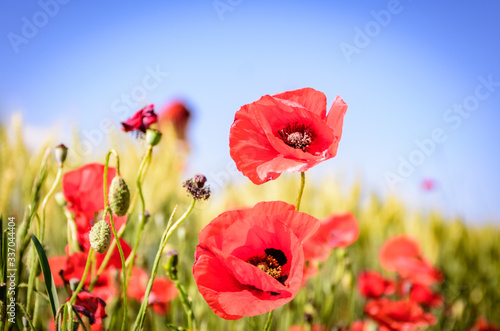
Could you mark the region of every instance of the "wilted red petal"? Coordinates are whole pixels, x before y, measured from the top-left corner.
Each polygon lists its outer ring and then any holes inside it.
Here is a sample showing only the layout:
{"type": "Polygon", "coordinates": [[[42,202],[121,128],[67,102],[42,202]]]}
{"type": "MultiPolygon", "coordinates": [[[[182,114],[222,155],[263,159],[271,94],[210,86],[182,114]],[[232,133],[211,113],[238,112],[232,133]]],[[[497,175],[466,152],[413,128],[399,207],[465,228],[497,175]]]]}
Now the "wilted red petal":
{"type": "Polygon", "coordinates": [[[319,222],[311,216],[293,210],[293,206],[280,201],[259,203],[253,208],[229,211],[218,216],[200,232],[193,273],[196,282],[201,293],[213,311],[222,318],[231,319],[262,314],[289,302],[296,294],[300,288],[303,272],[303,251],[302,242],[318,228],[319,222]],[[252,258],[270,255],[279,261],[279,272],[274,277],[249,262],[252,258]]]}
{"type": "Polygon", "coordinates": [[[424,327],[432,325],[436,323],[436,319],[432,314],[424,312],[424,311],[416,302],[410,301],[391,301],[387,299],[376,299],[366,303],[364,310],[367,315],[382,326],[387,328],[390,330],[414,330],[420,327],[424,327]]]}
{"type": "Polygon", "coordinates": [[[154,106],[155,105],[151,104],[147,106],[137,111],[137,112],[124,122],[121,122],[122,126],[122,130],[126,132],[133,131],[139,131],[145,133],[148,128],[154,123],[156,123],[158,119],[157,114],[154,113],[154,106]]]}
{"type": "Polygon", "coordinates": [[[241,172],[256,184],[260,184],[275,179],[283,172],[302,172],[325,160],[335,156],[340,139],[343,117],[347,107],[340,98],[336,99],[327,118],[326,115],[326,99],[323,93],[308,88],[281,93],[273,96],[267,95],[252,103],[243,106],[235,115],[235,119],[230,131],[230,153],[238,168],[241,172]]]}
{"type": "MultiPolygon", "coordinates": [[[[75,303],[73,306],[75,310],[89,318],[89,323],[93,324],[97,322],[100,323],[103,318],[107,317],[105,310],[106,303],[100,298],[91,293],[84,291],[82,291],[77,294],[77,298],[75,303]]],[[[71,300],[69,297],[67,301],[71,300]]]]}

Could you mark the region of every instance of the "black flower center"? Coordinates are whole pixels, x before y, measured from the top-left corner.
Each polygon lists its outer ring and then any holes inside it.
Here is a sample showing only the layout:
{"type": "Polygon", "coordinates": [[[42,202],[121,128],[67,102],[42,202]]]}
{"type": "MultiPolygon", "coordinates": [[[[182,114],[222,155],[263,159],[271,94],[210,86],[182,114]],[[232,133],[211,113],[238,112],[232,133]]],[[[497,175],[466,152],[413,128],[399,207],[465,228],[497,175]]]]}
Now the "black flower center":
{"type": "Polygon", "coordinates": [[[264,254],[251,257],[247,262],[255,266],[266,273],[279,281],[283,284],[288,277],[287,275],[282,275],[281,267],[287,263],[286,255],[280,250],[271,248],[270,249],[266,249],[264,254]]]}
{"type": "Polygon", "coordinates": [[[277,131],[282,140],[288,145],[296,149],[300,149],[305,152],[314,139],[315,135],[314,131],[312,130],[311,126],[307,126],[303,124],[299,124],[296,122],[291,124],[287,124],[284,129],[277,131]]]}

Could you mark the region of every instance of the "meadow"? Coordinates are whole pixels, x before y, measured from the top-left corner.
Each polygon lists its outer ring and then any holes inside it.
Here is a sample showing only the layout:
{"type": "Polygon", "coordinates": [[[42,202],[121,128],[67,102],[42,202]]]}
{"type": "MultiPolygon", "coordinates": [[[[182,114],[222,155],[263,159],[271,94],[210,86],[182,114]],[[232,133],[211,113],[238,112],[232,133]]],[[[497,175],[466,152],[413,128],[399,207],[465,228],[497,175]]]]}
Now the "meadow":
{"type": "MultiPolygon", "coordinates": [[[[363,310],[368,300],[357,290],[357,277],[363,270],[376,270],[386,277],[395,277],[395,273],[383,270],[379,262],[379,250],[387,239],[400,234],[408,234],[417,239],[426,258],[443,273],[444,280],[434,288],[443,296],[443,305],[425,310],[436,316],[436,323],[426,330],[468,330],[481,317],[500,326],[500,228],[496,225],[474,225],[466,220],[445,218],[439,211],[411,211],[396,197],[381,198],[361,181],[347,188],[335,173],[319,179],[313,168],[307,175],[301,210],[319,219],[336,212],[353,212],[359,224],[359,238],[346,248],[334,248],[326,262],[320,264],[318,273],[306,282],[292,301],[276,309],[271,330],[288,330],[294,325],[306,330],[333,330],[348,329],[355,320],[369,320],[363,310]]],[[[216,186],[207,175],[207,185],[212,184],[212,194],[208,200],[198,202],[190,216],[173,234],[164,250],[158,273],[158,277],[168,277],[164,267],[167,260],[165,252],[175,249],[178,253],[177,277],[192,302],[192,311],[198,330],[262,330],[266,323],[267,315],[228,320],[216,316],[199,292],[192,272],[199,231],[222,212],[256,204],[260,201],[281,200],[295,205],[300,183],[300,173],[290,173],[261,185],[254,185],[248,180],[236,183],[227,182],[224,186],[216,186]]],[[[23,123],[18,120],[0,125],[0,209],[3,220],[3,231],[7,232],[9,216],[15,218],[17,235],[21,233],[24,221],[34,212],[40,214],[41,203],[55,181],[58,169],[53,150],[60,142],[48,141],[45,147],[38,150],[27,149],[22,137],[23,123]]],[[[160,123],[159,127],[164,136],[153,150],[151,161],[143,180],[142,189],[148,217],[145,223],[135,265],[150,273],[163,232],[175,207],[179,216],[189,207],[190,199],[182,183],[194,175],[185,171],[189,157],[189,143],[179,139],[171,123],[160,123]]],[[[136,174],[147,147],[144,140],[120,131],[108,133],[107,148],[116,150],[120,158],[121,175],[129,185],[131,196],[137,195],[136,174]]],[[[63,208],[52,197],[46,204],[45,238],[42,244],[48,257],[65,256],[68,242],[67,217],[63,208]]],[[[159,330],[188,328],[185,307],[179,295],[168,303],[164,315],[149,309],[144,318],[144,330],[159,330]]],[[[39,306],[31,318],[36,330],[47,329],[52,316],[47,291],[42,281],[36,281],[34,295],[38,296],[39,306]]],[[[22,264],[23,270],[16,292],[16,299],[28,312],[33,312],[33,304],[26,306],[31,260],[37,258],[29,242],[22,264]]],[[[81,142],[76,135],[72,142],[65,142],[71,164],[63,166],[63,174],[90,162],[105,163],[107,150],[101,150],[84,157],[71,159],[72,152],[80,149],[81,142]]],[[[119,329],[123,312],[120,295],[113,295],[106,303],[106,317],[102,321],[102,327],[111,330],[119,329]]],[[[139,230],[141,208],[140,199],[134,199],[127,215],[127,226],[122,238],[132,246],[139,230]]],[[[0,277],[3,320],[2,329],[23,329],[23,311],[17,308],[16,323],[6,323],[7,295],[7,273],[4,268],[0,277]]],[[[128,302],[128,320],[131,326],[140,310],[140,302],[131,298],[128,302]]],[[[57,287],[58,302],[64,303],[68,297],[68,287],[57,287]]],[[[39,221],[35,216],[28,233],[39,234],[39,221]]],[[[371,320],[364,329],[376,330],[378,326],[371,320]]],[[[22,238],[17,237],[18,255],[22,238]]],[[[58,277],[58,270],[52,270],[53,278],[58,277]]],[[[129,291],[138,284],[129,283],[129,291]]],[[[117,166],[111,157],[110,166],[117,166]]],[[[3,255],[4,267],[8,255],[3,255]]],[[[55,193],[62,191],[58,184],[55,193]]],[[[88,328],[87,317],[82,317],[88,328]]]]}

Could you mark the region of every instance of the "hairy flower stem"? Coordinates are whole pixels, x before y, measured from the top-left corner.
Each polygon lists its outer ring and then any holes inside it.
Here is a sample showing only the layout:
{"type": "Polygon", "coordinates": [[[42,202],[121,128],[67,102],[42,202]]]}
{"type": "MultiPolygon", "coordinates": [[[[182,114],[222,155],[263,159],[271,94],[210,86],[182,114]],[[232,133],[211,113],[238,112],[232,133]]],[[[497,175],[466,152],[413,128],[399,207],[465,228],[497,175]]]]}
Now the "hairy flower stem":
{"type": "Polygon", "coordinates": [[[192,199],[191,203],[186,211],[176,222],[172,224],[172,219],[173,219],[176,209],[176,207],[173,211],[168,222],[169,226],[171,223],[172,225],[167,227],[164,232],[155,258],[151,274],[143,300],[138,314],[134,324],[133,330],[137,331],[141,330],[143,325],[148,306],[150,293],[153,286],[153,282],[156,277],[162,253],[169,239],[172,234],[187,218],[194,208],[196,201],[195,199],[192,199]]]}
{"type": "Polygon", "coordinates": [[[90,268],[92,258],[91,258],[94,251],[93,250],[90,246],[85,267],[82,277],[77,287],[73,292],[73,293],[68,303],[70,307],[74,305],[76,301],[78,293],[80,292],[84,285],[88,272],[90,268]]]}
{"type": "Polygon", "coordinates": [[[302,197],[305,185],[305,172],[301,172],[301,182],[299,192],[297,199],[296,206],[296,211],[299,211],[302,197]]]}
{"type": "MultiPolygon", "coordinates": [[[[40,225],[38,231],[38,235],[39,241],[43,244],[44,240],[45,228],[45,221],[46,207],[49,200],[54,193],[61,180],[63,171],[63,166],[61,163],[58,168],[57,174],[53,184],[51,188],[45,197],[42,203],[41,210],[41,220],[40,225]]],[[[27,304],[26,304],[28,311],[30,311],[31,303],[32,296],[34,292],[35,282],[37,281],[36,277],[38,273],[39,265],[38,260],[34,258],[31,260],[30,273],[28,282],[27,299],[27,304]]],[[[39,306],[39,296],[35,296],[35,303],[33,313],[34,321],[36,325],[36,317],[38,316],[39,306]]],[[[34,255],[34,248],[32,252],[34,255]]]]}
{"type": "Polygon", "coordinates": [[[270,331],[271,329],[272,322],[273,318],[274,310],[272,310],[268,313],[268,317],[265,325],[263,330],[266,331],[270,331]]]}
{"type": "MultiPolygon", "coordinates": [[[[109,159],[111,154],[114,154],[116,158],[117,168],[116,172],[118,176],[120,175],[119,160],[118,153],[114,150],[110,150],[107,155],[105,164],[103,184],[104,202],[105,209],[103,219],[107,218],[106,217],[106,213],[109,212],[111,228],[114,236],[118,239],[118,235],[115,227],[112,210],[109,205],[107,194],[107,175],[109,164],[109,159]]],[[[116,240],[122,265],[122,276],[123,312],[123,319],[121,331],[126,329],[127,315],[127,276],[125,260],[123,250],[119,240],[116,240]]]]}
{"type": "Polygon", "coordinates": [[[152,154],[152,150],[153,146],[149,145],[145,155],[141,163],[138,173],[137,179],[136,181],[140,199],[141,201],[141,210],[139,216],[139,228],[137,232],[136,240],[133,247],[132,251],[128,258],[126,263],[129,270],[128,273],[130,275],[134,262],[137,250],[145,223],[145,212],[146,210],[145,201],[142,190],[142,185],[141,178],[143,177],[143,173],[146,169],[151,160],[152,154]]]}

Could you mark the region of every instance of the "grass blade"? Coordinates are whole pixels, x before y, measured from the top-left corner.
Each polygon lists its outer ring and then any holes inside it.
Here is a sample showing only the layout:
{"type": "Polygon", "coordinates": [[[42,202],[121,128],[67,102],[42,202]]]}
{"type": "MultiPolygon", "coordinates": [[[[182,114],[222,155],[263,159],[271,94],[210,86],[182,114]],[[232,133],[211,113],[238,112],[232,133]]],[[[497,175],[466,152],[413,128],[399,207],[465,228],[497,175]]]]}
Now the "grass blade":
{"type": "Polygon", "coordinates": [[[42,271],[44,277],[44,281],[49,299],[54,319],[56,318],[57,311],[59,304],[57,293],[55,285],[45,251],[35,235],[32,234],[31,237],[37,251],[42,271]]]}

